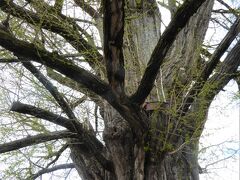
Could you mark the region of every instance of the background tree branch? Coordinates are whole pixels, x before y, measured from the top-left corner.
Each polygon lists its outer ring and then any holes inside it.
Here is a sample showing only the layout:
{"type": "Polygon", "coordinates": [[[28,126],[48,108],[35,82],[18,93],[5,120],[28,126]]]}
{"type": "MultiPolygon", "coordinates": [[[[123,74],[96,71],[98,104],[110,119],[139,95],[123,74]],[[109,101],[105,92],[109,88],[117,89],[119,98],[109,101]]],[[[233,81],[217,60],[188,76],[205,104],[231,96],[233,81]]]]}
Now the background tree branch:
{"type": "MultiPolygon", "coordinates": [[[[44,9],[45,16],[40,18],[39,14],[35,13],[23,8],[23,7],[16,5],[12,0],[8,2],[6,1],[8,0],[3,0],[0,2],[0,6],[1,10],[5,12],[21,19],[35,26],[40,26],[40,27],[60,35],[61,36],[76,49],[80,52],[83,52],[83,54],[86,60],[87,61],[91,64],[95,62],[101,62],[102,60],[102,56],[95,47],[94,47],[87,42],[83,37],[76,29],[79,29],[79,27],[71,18],[67,17],[62,14],[57,14],[53,11],[50,9],[54,7],[52,7],[47,4],[43,2],[47,9],[44,9]]],[[[82,33],[86,34],[86,32],[82,33]]]]}
{"type": "Polygon", "coordinates": [[[46,168],[39,171],[35,174],[30,177],[29,178],[29,179],[33,179],[33,180],[38,178],[40,176],[44,174],[45,174],[59,170],[66,169],[71,169],[75,168],[75,167],[74,163],[69,163],[71,164],[64,164],[56,165],[50,168],[46,168]]]}
{"type": "Polygon", "coordinates": [[[0,145],[0,153],[5,153],[10,151],[17,150],[21,148],[37,144],[53,140],[61,139],[66,138],[78,138],[77,133],[73,133],[69,131],[55,131],[57,132],[53,132],[35,135],[33,136],[29,136],[25,138],[10,142],[6,143],[0,145]]]}
{"type": "Polygon", "coordinates": [[[220,59],[229,47],[230,45],[239,33],[240,29],[240,18],[238,18],[233,25],[219,45],[212,55],[209,61],[206,65],[205,67],[196,81],[186,97],[183,104],[181,109],[180,112],[183,116],[185,114],[194,100],[201,91],[204,84],[212,73],[213,71],[220,61],[220,59]]]}
{"type": "Polygon", "coordinates": [[[77,120],[77,119],[68,103],[66,101],[58,91],[56,87],[38,70],[31,62],[27,62],[27,60],[22,59],[22,62],[23,66],[31,72],[44,86],[51,94],[55,99],[62,109],[67,115],[70,119],[74,119],[77,120]]]}
{"type": "Polygon", "coordinates": [[[74,0],[74,1],[76,4],[77,5],[87,13],[93,18],[96,19],[100,17],[101,17],[98,11],[97,13],[97,9],[96,11],[90,4],[87,4],[91,2],[87,2],[84,0],[74,0]]]}

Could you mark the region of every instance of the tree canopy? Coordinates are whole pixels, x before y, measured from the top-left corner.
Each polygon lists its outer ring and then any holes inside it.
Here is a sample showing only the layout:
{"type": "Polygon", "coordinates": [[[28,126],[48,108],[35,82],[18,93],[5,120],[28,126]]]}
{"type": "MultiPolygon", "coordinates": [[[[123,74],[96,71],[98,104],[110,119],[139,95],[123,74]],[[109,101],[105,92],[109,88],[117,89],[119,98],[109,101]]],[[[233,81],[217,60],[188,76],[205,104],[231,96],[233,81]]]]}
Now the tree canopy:
{"type": "Polygon", "coordinates": [[[0,45],[1,91],[0,95],[1,105],[1,134],[0,153],[5,153],[2,161],[9,167],[0,176],[4,179],[36,179],[42,175],[61,169],[76,169],[81,179],[162,179],[191,179],[198,180],[201,169],[197,162],[199,139],[204,128],[209,107],[214,98],[232,79],[239,83],[240,45],[238,38],[240,29],[239,2],[229,4],[221,0],[189,0],[181,1],[171,0],[165,1],[111,0],[0,0],[0,45]],[[209,37],[207,31],[221,31],[221,38],[209,37]],[[163,8],[169,12],[170,23],[165,26],[163,8]]]}

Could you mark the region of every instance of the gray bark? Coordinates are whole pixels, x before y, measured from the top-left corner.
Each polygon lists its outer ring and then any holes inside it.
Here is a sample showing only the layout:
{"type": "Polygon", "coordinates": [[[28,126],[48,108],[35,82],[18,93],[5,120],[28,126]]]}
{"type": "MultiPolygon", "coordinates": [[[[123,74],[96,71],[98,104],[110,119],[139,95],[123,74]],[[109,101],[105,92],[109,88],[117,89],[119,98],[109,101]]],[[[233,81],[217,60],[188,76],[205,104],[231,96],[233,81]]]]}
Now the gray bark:
{"type": "MultiPolygon", "coordinates": [[[[154,132],[151,137],[151,144],[137,144],[127,123],[115,110],[110,107],[105,107],[106,112],[104,117],[105,123],[105,128],[104,135],[107,148],[110,152],[115,168],[117,179],[155,180],[171,180],[184,179],[199,180],[199,169],[197,158],[198,141],[194,141],[184,146],[176,152],[172,154],[162,151],[163,142],[159,139],[160,135],[155,123],[154,132]]],[[[128,5],[130,9],[138,8],[140,10],[134,13],[128,12],[126,17],[127,21],[125,28],[125,44],[124,48],[126,68],[126,84],[129,94],[135,91],[152,52],[157,43],[157,41],[160,37],[160,33],[161,15],[157,8],[154,8],[149,12],[147,6],[150,4],[144,4],[139,8],[134,1],[130,1],[128,5]]],[[[175,76],[179,75],[179,68],[189,69],[186,74],[193,76],[195,72],[195,64],[199,57],[201,44],[204,38],[207,29],[213,3],[213,1],[209,1],[202,6],[197,15],[192,17],[186,28],[183,29],[178,36],[167,57],[166,62],[162,67],[164,76],[163,79],[164,89],[167,93],[173,82],[175,76]]],[[[154,88],[148,100],[151,101],[163,101],[160,89],[160,76],[156,82],[157,88],[154,88]]],[[[166,124],[157,122],[162,129],[168,124],[167,119],[163,120],[165,116],[161,116],[157,121],[166,121],[166,124]]],[[[185,139],[178,140],[176,147],[181,146],[185,139]]],[[[149,121],[154,121],[155,117],[151,116],[149,121]]],[[[154,7],[154,2],[150,5],[154,7]]],[[[157,114],[163,112],[156,112],[157,114]]]]}
{"type": "MultiPolygon", "coordinates": [[[[149,118],[154,126],[151,133],[146,132],[146,138],[150,138],[150,144],[146,144],[137,142],[129,125],[120,114],[105,102],[104,113],[104,139],[109,157],[113,162],[116,176],[111,178],[121,180],[131,179],[138,180],[173,180],[182,179],[199,180],[199,172],[197,158],[198,140],[193,141],[189,144],[183,145],[185,138],[180,139],[175,137],[174,143],[174,147],[176,151],[171,154],[163,149],[164,144],[163,140],[158,139],[167,135],[167,131],[160,135],[159,130],[164,130],[169,123],[166,116],[158,114],[163,112],[156,112],[149,118]],[[156,121],[156,115],[158,118],[156,121]]],[[[124,51],[126,75],[126,85],[127,93],[130,94],[136,90],[144,70],[155,46],[160,37],[161,25],[161,15],[156,6],[155,2],[150,2],[142,4],[138,4],[134,1],[130,0],[127,6],[129,11],[126,12],[126,20],[124,42],[124,51]],[[151,11],[148,7],[152,7],[151,11]]],[[[175,76],[179,75],[179,69],[184,68],[186,69],[190,67],[194,69],[200,53],[200,47],[206,32],[211,11],[213,5],[213,1],[207,1],[198,12],[198,14],[193,16],[186,28],[183,29],[178,36],[167,57],[166,62],[162,67],[164,76],[163,81],[164,87],[160,87],[160,76],[156,82],[156,85],[147,101],[163,101],[160,88],[164,88],[164,91],[168,92],[169,88],[172,84],[175,76]]],[[[184,73],[194,76],[194,70],[190,70],[184,73]]],[[[101,31],[101,26],[98,27],[101,31]]]]}

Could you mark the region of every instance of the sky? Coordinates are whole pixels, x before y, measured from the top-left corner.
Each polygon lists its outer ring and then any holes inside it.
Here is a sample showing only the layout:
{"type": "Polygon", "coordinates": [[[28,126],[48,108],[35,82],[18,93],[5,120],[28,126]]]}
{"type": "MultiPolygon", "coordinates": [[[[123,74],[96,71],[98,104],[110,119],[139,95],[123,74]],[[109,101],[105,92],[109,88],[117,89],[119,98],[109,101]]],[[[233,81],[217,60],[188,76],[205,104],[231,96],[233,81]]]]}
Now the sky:
{"type": "Polygon", "coordinates": [[[205,129],[200,140],[200,151],[204,147],[212,146],[203,153],[200,153],[199,158],[200,167],[204,167],[209,164],[219,161],[220,162],[212,165],[213,166],[208,166],[208,173],[200,176],[202,180],[210,180],[208,179],[217,180],[236,180],[240,179],[239,174],[239,167],[240,155],[239,148],[240,150],[239,141],[240,100],[236,98],[237,90],[237,85],[234,81],[230,81],[224,89],[226,91],[221,91],[216,97],[214,101],[212,102],[205,127],[205,129]],[[231,156],[233,158],[226,159],[231,156]]]}

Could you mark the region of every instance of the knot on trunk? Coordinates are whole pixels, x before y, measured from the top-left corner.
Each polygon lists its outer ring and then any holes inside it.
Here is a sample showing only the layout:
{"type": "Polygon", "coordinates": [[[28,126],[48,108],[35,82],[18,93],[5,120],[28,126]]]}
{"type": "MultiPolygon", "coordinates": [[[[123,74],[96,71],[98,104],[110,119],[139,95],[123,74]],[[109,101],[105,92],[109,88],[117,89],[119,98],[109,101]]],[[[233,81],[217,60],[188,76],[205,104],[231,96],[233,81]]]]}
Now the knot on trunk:
{"type": "Polygon", "coordinates": [[[127,122],[117,113],[116,113],[106,125],[105,130],[103,135],[104,137],[104,139],[110,139],[112,140],[117,139],[119,142],[119,140],[123,140],[130,137],[132,133],[130,128],[127,122]]]}

